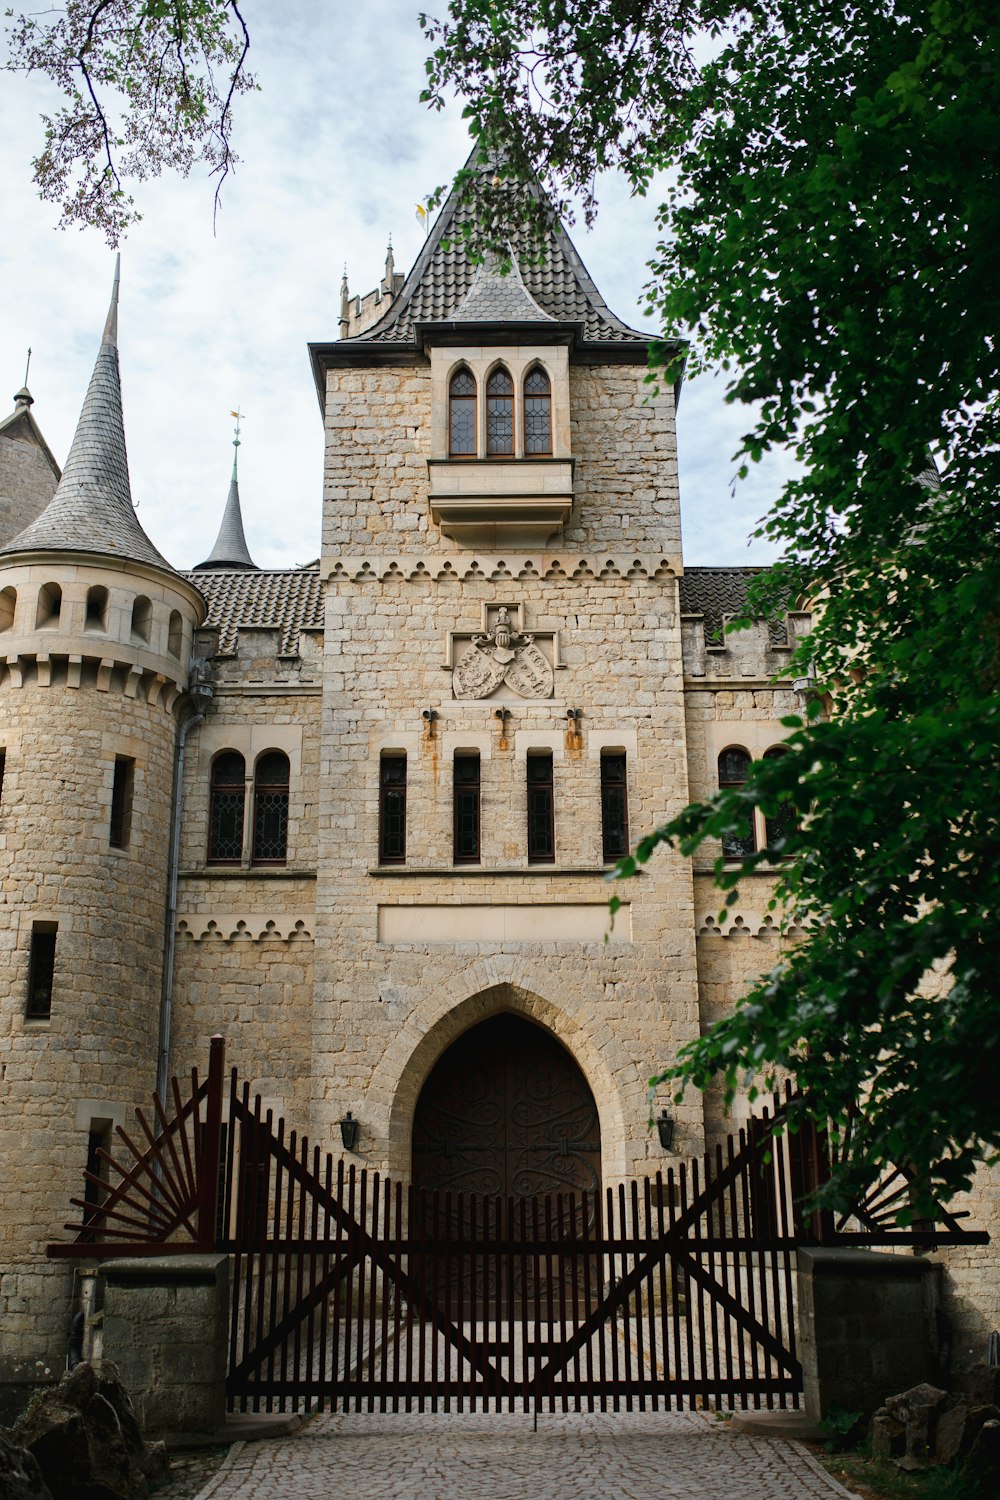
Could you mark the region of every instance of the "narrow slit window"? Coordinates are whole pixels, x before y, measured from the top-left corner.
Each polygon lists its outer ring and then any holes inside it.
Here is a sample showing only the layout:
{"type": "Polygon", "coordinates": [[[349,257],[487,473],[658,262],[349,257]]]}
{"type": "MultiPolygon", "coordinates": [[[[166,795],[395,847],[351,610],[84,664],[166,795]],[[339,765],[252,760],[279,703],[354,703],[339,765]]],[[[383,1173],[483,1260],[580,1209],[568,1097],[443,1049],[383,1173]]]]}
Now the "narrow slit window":
{"type": "MultiPolygon", "coordinates": [[[[730,747],[723,751],[718,760],[718,776],[720,790],[733,790],[745,784],[751,760],[749,753],[742,748],[730,747]]],[[[757,846],[754,825],[754,816],[752,808],[747,808],[745,829],[732,831],[722,838],[723,855],[727,858],[738,859],[755,852],[757,846]]]]}
{"type": "Polygon", "coordinates": [[[273,751],[261,756],[257,763],[254,781],[254,820],[252,862],[256,864],[282,865],[286,863],[287,855],[289,805],[289,760],[283,752],[273,751]]]}
{"type": "Polygon", "coordinates": [[[504,368],[498,368],[489,376],[486,389],[487,399],[487,454],[497,456],[512,455],[514,450],[514,386],[510,375],[504,368]]]}
{"type": "Polygon", "coordinates": [[[542,863],[553,862],[555,858],[553,756],[549,753],[528,754],[526,764],[527,786],[527,846],[529,863],[542,863]]]}
{"type": "Polygon", "coordinates": [[[455,754],[454,766],[454,863],[479,863],[481,855],[480,785],[480,757],[478,753],[455,754]]]}
{"type": "Polygon", "coordinates": [[[109,843],[112,848],[128,848],[130,836],[133,798],[135,762],[133,758],[120,756],[115,759],[109,833],[109,843]]]}
{"type": "MultiPolygon", "coordinates": [[[[773,849],[778,858],[785,858],[784,844],[797,830],[796,810],[792,802],[787,801],[779,804],[776,810],[772,815],[765,817],[765,835],[767,845],[773,849]]],[[[764,760],[773,760],[784,756],[788,752],[782,747],[776,745],[764,753],[764,760]]]]}
{"type": "Polygon", "coordinates": [[[382,755],[380,761],[379,818],[379,864],[404,864],[406,855],[406,801],[407,761],[405,755],[382,755]]]}
{"type": "Polygon", "coordinates": [[[622,752],[607,752],[601,755],[601,801],[603,858],[605,862],[613,862],[627,855],[629,851],[627,792],[627,763],[626,754],[622,752]]]}
{"type": "Polygon", "coordinates": [[[25,1014],[27,1019],[46,1019],[50,1017],[52,1004],[57,924],[52,922],[36,922],[32,924],[27,999],[25,1014]]]}
{"type": "Polygon", "coordinates": [[[0,749],[0,803],[2,803],[4,781],[6,757],[5,749],[0,749]]]}
{"type": "Polygon", "coordinates": [[[244,824],[245,786],[245,760],[238,752],[225,752],[216,758],[212,767],[210,797],[208,862],[219,864],[239,864],[242,856],[244,824]]]}
{"type": "Polygon", "coordinates": [[[547,455],[552,453],[551,390],[549,379],[544,369],[536,365],[526,376],[524,384],[524,407],[525,453],[529,455],[547,455]]]}
{"type": "Polygon", "coordinates": [[[449,389],[449,453],[455,457],[476,456],[477,444],[476,382],[468,368],[461,368],[453,375],[449,389]]]}
{"type": "Polygon", "coordinates": [[[84,1192],[85,1205],[82,1217],[85,1224],[91,1221],[106,1198],[108,1189],[109,1164],[99,1153],[110,1153],[112,1138],[112,1124],[110,1120],[92,1119],[88,1135],[85,1187],[84,1192]]]}

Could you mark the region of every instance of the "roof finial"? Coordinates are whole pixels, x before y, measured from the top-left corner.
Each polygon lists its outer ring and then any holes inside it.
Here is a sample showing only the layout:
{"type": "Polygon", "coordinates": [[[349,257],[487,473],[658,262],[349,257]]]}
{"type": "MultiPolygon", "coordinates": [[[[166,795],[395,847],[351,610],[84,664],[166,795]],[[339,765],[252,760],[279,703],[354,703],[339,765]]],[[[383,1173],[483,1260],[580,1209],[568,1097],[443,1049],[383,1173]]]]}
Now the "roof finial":
{"type": "Polygon", "coordinates": [[[25,374],[23,385],[27,389],[30,366],[30,361],[32,353],[31,347],[29,345],[27,352],[27,356],[25,374]]]}
{"type": "Polygon", "coordinates": [[[102,343],[117,348],[117,321],[120,277],[120,252],[116,256],[115,271],[111,299],[103,336],[102,343]]]}
{"type": "Polygon", "coordinates": [[[233,440],[234,454],[232,479],[235,483],[237,479],[237,466],[238,448],[241,444],[240,431],[241,433],[241,424],[244,414],[237,409],[236,411],[231,411],[231,415],[235,418],[237,423],[233,440]]]}

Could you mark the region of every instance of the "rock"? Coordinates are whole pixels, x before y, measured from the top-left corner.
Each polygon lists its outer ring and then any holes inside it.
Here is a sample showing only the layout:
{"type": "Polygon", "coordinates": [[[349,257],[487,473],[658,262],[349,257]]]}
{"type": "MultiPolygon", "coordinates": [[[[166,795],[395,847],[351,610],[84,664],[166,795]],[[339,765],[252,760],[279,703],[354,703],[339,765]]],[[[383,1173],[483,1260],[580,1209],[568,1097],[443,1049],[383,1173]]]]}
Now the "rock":
{"type": "Polygon", "coordinates": [[[1000,1406],[1000,1366],[991,1366],[981,1362],[961,1373],[956,1383],[966,1398],[969,1406],[1000,1406]]]}
{"type": "Polygon", "coordinates": [[[959,1402],[939,1416],[937,1424],[934,1457],[936,1462],[944,1464],[952,1463],[968,1445],[965,1437],[969,1414],[969,1408],[965,1403],[959,1402]]]}
{"type": "Polygon", "coordinates": [[[963,1477],[976,1486],[982,1495],[996,1495],[1000,1489],[1000,1420],[991,1419],[984,1422],[976,1436],[961,1470],[963,1477]]]}
{"type": "Polygon", "coordinates": [[[899,1458],[905,1453],[906,1447],[905,1426],[890,1413],[887,1408],[883,1407],[873,1415],[870,1434],[872,1457],[877,1459],[888,1460],[899,1458]]]}
{"type": "Polygon", "coordinates": [[[889,1416],[905,1427],[905,1453],[903,1459],[896,1459],[900,1466],[912,1470],[924,1467],[931,1461],[935,1448],[937,1422],[948,1401],[948,1393],[927,1383],[922,1383],[905,1392],[887,1399],[885,1408],[889,1416]]]}
{"type": "Polygon", "coordinates": [[[99,1365],[79,1363],[56,1387],[38,1393],[11,1435],[34,1455],[54,1500],[146,1500],[151,1486],[161,1483],[170,1469],[163,1444],[145,1445],[131,1402],[114,1365],[106,1361],[99,1365]]]}
{"type": "Polygon", "coordinates": [[[4,1500],[53,1500],[51,1492],[44,1480],[40,1466],[32,1453],[24,1447],[16,1445],[4,1431],[0,1430],[0,1497],[4,1500]]]}

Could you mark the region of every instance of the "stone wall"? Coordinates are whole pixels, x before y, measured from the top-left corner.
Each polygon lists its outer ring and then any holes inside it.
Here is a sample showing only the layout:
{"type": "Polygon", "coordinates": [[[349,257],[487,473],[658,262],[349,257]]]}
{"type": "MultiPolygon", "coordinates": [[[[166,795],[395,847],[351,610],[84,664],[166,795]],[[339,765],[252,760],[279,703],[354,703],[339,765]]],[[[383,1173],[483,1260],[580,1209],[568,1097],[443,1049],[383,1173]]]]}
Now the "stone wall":
{"type": "Polygon", "coordinates": [[[59,478],[49,457],[26,428],[23,417],[18,419],[19,431],[14,435],[9,431],[0,433],[0,545],[5,544],[38,517],[54,493],[59,478]]]}

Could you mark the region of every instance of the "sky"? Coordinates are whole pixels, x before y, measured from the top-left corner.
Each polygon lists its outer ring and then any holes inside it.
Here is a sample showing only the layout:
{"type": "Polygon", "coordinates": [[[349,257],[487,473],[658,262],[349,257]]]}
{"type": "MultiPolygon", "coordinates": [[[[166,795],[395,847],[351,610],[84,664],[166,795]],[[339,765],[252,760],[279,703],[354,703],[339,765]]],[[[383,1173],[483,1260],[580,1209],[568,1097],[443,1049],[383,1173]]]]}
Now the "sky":
{"type": "MultiPolygon", "coordinates": [[[[428,47],[417,24],[418,0],[365,0],[361,6],[249,0],[242,6],[252,37],[251,64],[261,89],[237,102],[236,146],[242,161],[227,184],[213,232],[213,184],[201,171],[139,184],[135,194],[144,217],[123,243],[119,343],[133,499],[150,540],[178,567],[191,567],[208,555],[219,527],[232,465],[233,408],[245,412],[240,453],[240,490],[249,550],[261,567],[297,566],[319,555],[323,425],[305,345],[337,338],[341,274],[346,264],[352,294],[368,292],[381,278],[390,234],[398,270],[408,270],[423,242],[414,207],[462,165],[471,146],[458,104],[436,113],[418,102],[428,47]]],[[[33,413],[58,461],[64,463],[100,341],[112,282],[114,256],[97,229],[58,231],[56,207],[42,202],[31,179],[31,161],[42,145],[41,112],[58,107],[57,93],[41,80],[0,72],[0,417],[12,410],[30,345],[33,413]]],[[[723,381],[709,376],[685,384],[677,417],[685,561],[690,565],[764,563],[774,554],[764,542],[748,546],[748,535],[780,489],[786,467],[775,458],[736,484],[734,452],[749,415],[724,403],[723,381]]],[[[596,228],[569,231],[610,308],[631,325],[658,331],[640,310],[647,263],[655,248],[656,183],[647,199],[632,198],[621,179],[607,177],[596,228]]]]}

